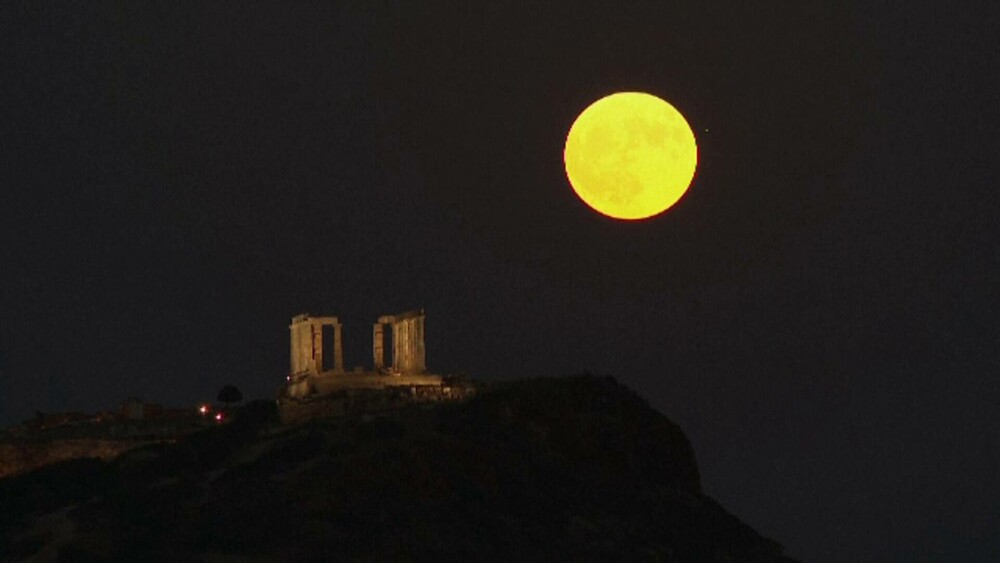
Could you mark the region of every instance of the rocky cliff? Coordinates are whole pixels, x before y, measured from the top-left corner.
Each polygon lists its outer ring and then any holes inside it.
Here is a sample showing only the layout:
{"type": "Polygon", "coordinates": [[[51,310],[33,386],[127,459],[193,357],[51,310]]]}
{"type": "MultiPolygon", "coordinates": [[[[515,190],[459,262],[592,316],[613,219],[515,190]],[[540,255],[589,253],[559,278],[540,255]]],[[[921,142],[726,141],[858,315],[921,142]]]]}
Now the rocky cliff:
{"type": "Polygon", "coordinates": [[[186,437],[176,444],[136,448],[113,461],[74,460],[0,481],[0,544],[8,560],[32,557],[72,560],[218,560],[235,561],[374,560],[495,561],[528,560],[728,561],[787,562],[777,542],[761,537],[702,493],[692,448],[678,427],[612,378],[580,376],[522,381],[496,386],[463,403],[413,407],[383,414],[314,421],[293,426],[278,425],[271,403],[251,404],[233,424],[186,437]]]}

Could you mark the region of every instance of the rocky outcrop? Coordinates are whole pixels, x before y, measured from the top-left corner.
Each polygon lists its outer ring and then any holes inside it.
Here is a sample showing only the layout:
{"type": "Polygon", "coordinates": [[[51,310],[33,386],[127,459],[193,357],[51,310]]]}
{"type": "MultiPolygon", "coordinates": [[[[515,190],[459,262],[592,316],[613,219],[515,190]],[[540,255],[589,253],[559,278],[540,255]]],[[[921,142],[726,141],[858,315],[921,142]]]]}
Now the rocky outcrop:
{"type": "Polygon", "coordinates": [[[279,425],[273,402],[250,405],[232,423],[183,438],[176,445],[139,447],[110,462],[76,460],[0,481],[0,545],[8,546],[7,558],[19,559],[43,552],[69,560],[213,560],[242,561],[355,560],[501,561],[575,560],[788,562],[778,544],[757,534],[701,492],[693,450],[678,427],[612,378],[582,376],[516,382],[483,389],[470,401],[413,406],[383,413],[314,420],[294,426],[279,425]]]}

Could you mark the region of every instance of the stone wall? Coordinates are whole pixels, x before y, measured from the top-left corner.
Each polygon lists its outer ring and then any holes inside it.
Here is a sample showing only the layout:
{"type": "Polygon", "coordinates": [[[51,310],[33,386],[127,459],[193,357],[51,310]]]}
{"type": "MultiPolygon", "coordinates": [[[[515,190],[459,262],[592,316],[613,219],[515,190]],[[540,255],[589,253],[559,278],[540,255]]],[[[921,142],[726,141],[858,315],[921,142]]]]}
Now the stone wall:
{"type": "Polygon", "coordinates": [[[427,405],[468,399],[475,394],[476,390],[471,384],[455,385],[436,384],[438,385],[400,385],[377,388],[344,388],[325,394],[305,399],[286,397],[279,400],[279,414],[284,424],[300,423],[311,419],[326,418],[382,413],[414,405],[427,405]]]}

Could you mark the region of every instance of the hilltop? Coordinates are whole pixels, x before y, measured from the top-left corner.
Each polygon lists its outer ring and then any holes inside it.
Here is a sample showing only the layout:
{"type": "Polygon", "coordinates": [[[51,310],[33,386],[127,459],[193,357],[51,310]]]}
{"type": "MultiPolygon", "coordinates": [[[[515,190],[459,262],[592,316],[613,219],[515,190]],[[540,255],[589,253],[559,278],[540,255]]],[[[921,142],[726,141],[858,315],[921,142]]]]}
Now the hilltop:
{"type": "Polygon", "coordinates": [[[233,423],[186,436],[174,444],[157,444],[134,449],[113,460],[84,459],[64,462],[0,481],[0,546],[6,546],[5,559],[37,558],[81,561],[131,559],[151,561],[424,560],[579,560],[787,562],[780,545],[755,533],[702,492],[694,452],[680,428],[612,377],[576,376],[563,378],[525,380],[487,387],[468,401],[406,407],[398,410],[280,425],[273,402],[253,402],[238,413],[233,423]]]}

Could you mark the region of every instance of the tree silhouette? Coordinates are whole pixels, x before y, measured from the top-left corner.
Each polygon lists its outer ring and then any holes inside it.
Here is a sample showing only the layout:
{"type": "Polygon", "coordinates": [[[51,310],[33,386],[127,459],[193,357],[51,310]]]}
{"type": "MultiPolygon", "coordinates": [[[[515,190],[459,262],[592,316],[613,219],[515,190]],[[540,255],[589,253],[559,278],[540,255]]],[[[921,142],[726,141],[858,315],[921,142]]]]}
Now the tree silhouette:
{"type": "Polygon", "coordinates": [[[236,403],[243,400],[242,392],[236,387],[232,385],[225,385],[219,392],[217,396],[217,400],[228,405],[231,403],[236,403]]]}

